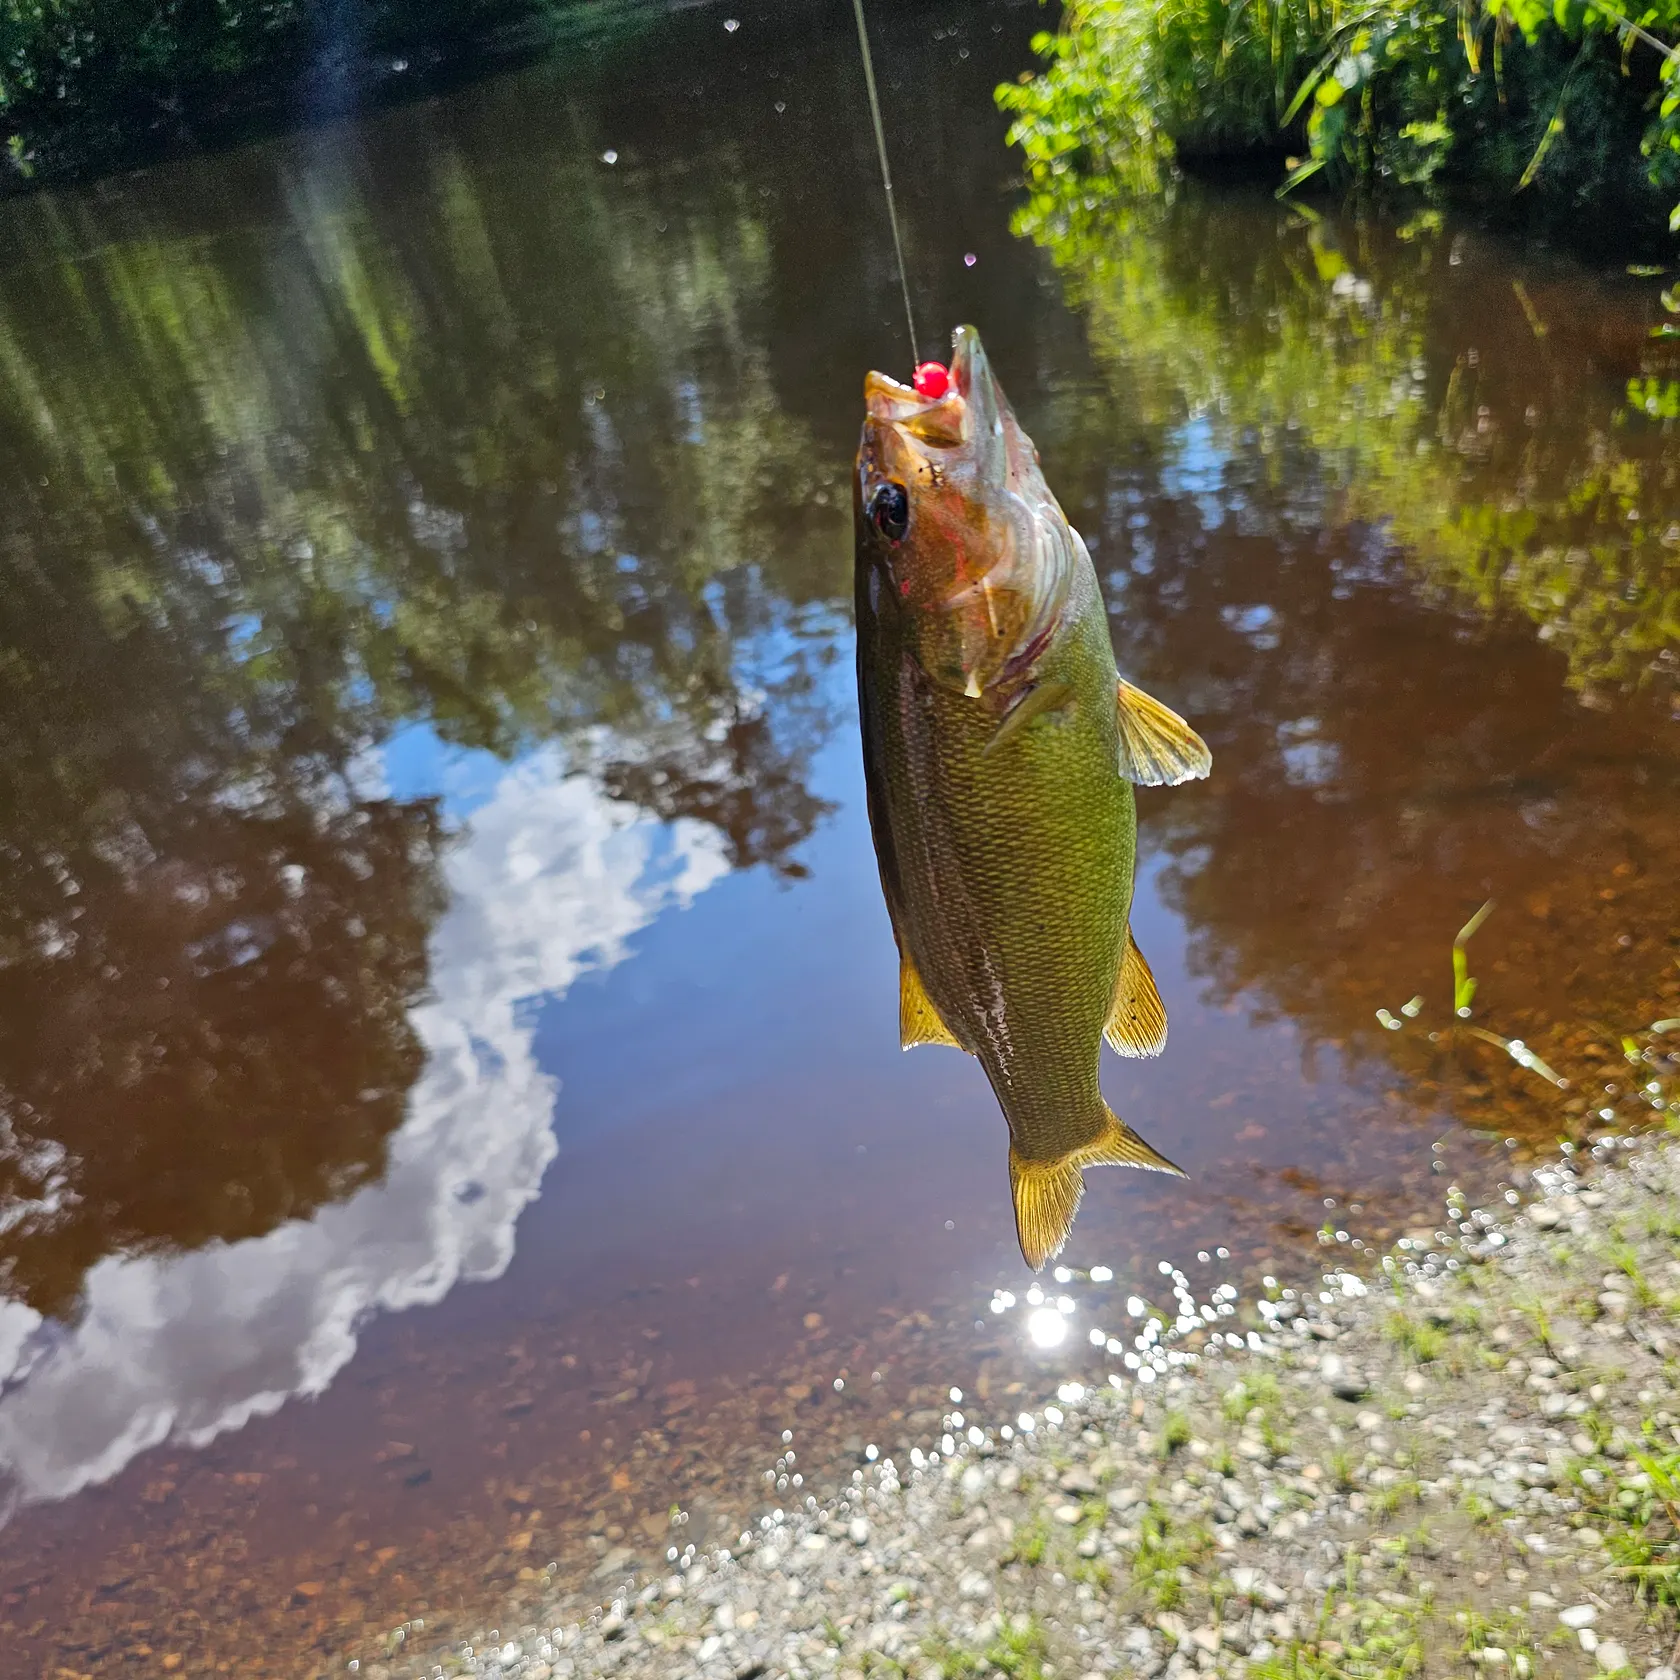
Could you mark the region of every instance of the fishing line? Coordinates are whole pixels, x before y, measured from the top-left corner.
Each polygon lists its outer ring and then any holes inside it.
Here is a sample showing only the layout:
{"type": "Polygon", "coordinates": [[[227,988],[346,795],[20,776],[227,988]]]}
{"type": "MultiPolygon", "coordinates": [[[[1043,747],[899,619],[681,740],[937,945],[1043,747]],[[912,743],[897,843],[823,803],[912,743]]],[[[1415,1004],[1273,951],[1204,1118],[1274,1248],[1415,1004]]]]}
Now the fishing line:
{"type": "Polygon", "coordinates": [[[852,0],[861,50],[866,83],[892,236],[911,346],[911,365],[915,365],[917,354],[917,338],[902,244],[874,71],[862,0],[852,0]]]}

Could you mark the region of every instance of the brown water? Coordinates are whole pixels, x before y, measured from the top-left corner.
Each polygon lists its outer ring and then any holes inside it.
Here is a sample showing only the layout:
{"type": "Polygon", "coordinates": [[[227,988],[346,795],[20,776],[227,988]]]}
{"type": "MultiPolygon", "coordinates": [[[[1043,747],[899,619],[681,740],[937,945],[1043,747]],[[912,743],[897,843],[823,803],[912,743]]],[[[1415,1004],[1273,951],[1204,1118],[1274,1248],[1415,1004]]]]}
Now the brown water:
{"type": "Polygon", "coordinates": [[[0,1626],[20,1671],[335,1673],[416,1616],[410,1651],[479,1630],[551,1559],[566,1582],[711,1538],[939,1425],[953,1383],[982,1421],[1002,1421],[1070,1379],[1135,1378],[1086,1332],[1119,1333],[1131,1289],[1312,1276],[1335,1257],[1439,1220],[1447,1183],[1492,1196],[1530,1152],[1649,1116],[1673,1092],[1657,1021],[1680,1015],[1679,490],[1660,279],[1600,273],[1444,225],[1309,220],[1261,198],[1191,194],[1131,215],[1021,197],[988,90],[1026,64],[1036,6],[881,7],[884,86],[923,319],[975,322],[1105,580],[1122,669],[1193,718],[1216,754],[1208,784],[1144,794],[1137,930],[1173,1019],[1162,1060],[1104,1067],[1110,1102],[1191,1178],[1095,1173],[1068,1255],[1072,1335],[1034,1347],[1014,1243],[1000,1118],[977,1067],[956,1054],[897,1050],[895,961],[864,820],[850,669],[848,480],[864,368],[902,362],[895,285],[845,11],[688,10],[435,102],[0,210],[0,1452],[16,1508],[0,1540],[0,1626]],[[1486,897],[1499,905],[1471,945],[1474,1018],[1452,1016],[1451,938],[1486,897]],[[1570,1085],[1561,1091],[1467,1027],[1530,1045],[1570,1085]]]}

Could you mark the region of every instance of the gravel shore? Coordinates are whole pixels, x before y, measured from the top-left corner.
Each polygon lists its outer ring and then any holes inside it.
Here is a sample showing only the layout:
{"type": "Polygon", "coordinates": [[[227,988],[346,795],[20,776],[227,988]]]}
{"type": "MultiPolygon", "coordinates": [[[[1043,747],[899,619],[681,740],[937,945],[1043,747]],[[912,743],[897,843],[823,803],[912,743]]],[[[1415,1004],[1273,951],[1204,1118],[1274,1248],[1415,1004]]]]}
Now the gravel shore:
{"type": "MultiPolygon", "coordinates": [[[[1675,1676],[1680,1454],[1680,1153],[1663,1139],[1601,1143],[1602,1173],[1574,1155],[1525,1176],[1526,1205],[1456,1213],[1449,1229],[1411,1238],[1363,1275],[1331,1269],[1315,1291],[1272,1288],[1248,1303],[1224,1285],[1198,1305],[1182,1272],[1160,1278],[1168,1307],[1108,1289],[1129,1368],[1101,1391],[1070,1384],[1034,1413],[984,1417],[955,1389],[941,1426],[903,1460],[866,1455],[838,1496],[769,1512],[728,1547],[696,1552],[673,1513],[668,1574],[624,1578],[622,1556],[605,1549],[588,1596],[563,1595],[538,1571],[500,1625],[448,1650],[429,1649],[422,1625],[395,1631],[388,1651],[351,1664],[367,1678],[470,1673],[484,1680],[908,1676],[947,1680],[993,1672],[1020,1680],[1207,1674],[1333,1680],[1472,1673],[1675,1676]]],[[[772,1473],[789,1486],[792,1449],[772,1473]]]]}

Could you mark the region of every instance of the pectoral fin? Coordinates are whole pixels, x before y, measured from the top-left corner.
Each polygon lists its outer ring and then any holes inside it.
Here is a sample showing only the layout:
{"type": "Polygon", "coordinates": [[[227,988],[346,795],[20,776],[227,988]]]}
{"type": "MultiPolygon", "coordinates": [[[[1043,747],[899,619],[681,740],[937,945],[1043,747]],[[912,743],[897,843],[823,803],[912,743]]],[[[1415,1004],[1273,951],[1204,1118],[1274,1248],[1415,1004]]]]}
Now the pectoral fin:
{"type": "Polygon", "coordinates": [[[1184,1173],[1119,1121],[1104,1105],[1105,1125],[1097,1140],[1052,1162],[1025,1159],[1011,1146],[1009,1164],[1020,1248],[1029,1266],[1038,1271],[1062,1249],[1070,1233],[1083,1191],[1083,1167],[1098,1164],[1122,1164],[1184,1177],[1184,1173]]]}
{"type": "Polygon", "coordinates": [[[1209,775],[1212,754],[1199,736],[1176,712],[1121,678],[1118,685],[1117,708],[1120,742],[1120,774],[1127,780],[1144,786],[1173,785],[1209,775]]]}
{"type": "Polygon", "coordinates": [[[1146,1057],[1158,1055],[1164,1049],[1167,1037],[1167,1016],[1149,967],[1128,928],[1126,950],[1122,962],[1112,1010],[1105,1028],[1105,1037],[1115,1052],[1128,1057],[1146,1057]]]}
{"type": "Polygon", "coordinates": [[[960,1043],[946,1026],[928,995],[914,962],[906,951],[901,956],[900,985],[900,1013],[901,1047],[906,1050],[921,1044],[944,1045],[961,1049],[960,1043]]]}
{"type": "Polygon", "coordinates": [[[1035,718],[1066,707],[1074,700],[1074,690],[1068,682],[1052,681],[1035,685],[1012,707],[982,751],[982,757],[989,756],[1005,743],[1016,736],[1035,718]]]}

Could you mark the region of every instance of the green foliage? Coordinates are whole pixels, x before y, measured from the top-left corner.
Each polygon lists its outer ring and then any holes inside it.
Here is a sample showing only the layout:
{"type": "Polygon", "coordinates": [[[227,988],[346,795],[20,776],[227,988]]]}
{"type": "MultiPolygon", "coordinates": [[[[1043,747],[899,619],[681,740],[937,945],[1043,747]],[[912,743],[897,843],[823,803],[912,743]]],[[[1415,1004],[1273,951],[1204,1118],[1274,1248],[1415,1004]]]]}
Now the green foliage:
{"type": "Polygon", "coordinates": [[[1659,1294],[1645,1273],[1637,1251],[1629,1242],[1618,1236],[1607,1245],[1605,1252],[1610,1262],[1628,1278],[1637,1302],[1641,1307],[1650,1308],[1658,1303],[1659,1294]]]}
{"type": "MultiPolygon", "coordinates": [[[[1253,470],[1280,490],[1309,453],[1343,519],[1380,521],[1428,593],[1489,618],[1520,615],[1569,660],[1569,685],[1581,691],[1638,687],[1656,678],[1680,640],[1680,486],[1668,468],[1664,423],[1598,392],[1590,365],[1574,360],[1555,332],[1543,342],[1557,375],[1545,396],[1531,377],[1536,335],[1513,291],[1499,372],[1489,342],[1435,374],[1429,365],[1442,274],[1454,247],[1438,217],[1424,216],[1390,234],[1279,215],[1214,270],[1206,258],[1211,242],[1232,240],[1212,223],[1231,211],[1194,193],[1144,204],[1087,195],[1072,176],[1043,181],[1020,213],[1017,226],[1049,249],[1089,319],[1093,345],[1110,385],[1148,427],[1171,428],[1187,413],[1201,417],[1222,453],[1258,453],[1253,470]]],[[[1652,346],[1653,368],[1667,368],[1668,352],[1652,346]]]]}
{"type": "Polygon", "coordinates": [[[1011,1680],[1043,1680],[1048,1649],[1048,1642],[1043,1628],[1033,1618],[1017,1618],[1006,1623],[986,1653],[992,1668],[1011,1680]]]}
{"type": "Polygon", "coordinates": [[[1637,33],[1600,0],[1381,0],[1361,5],[1332,0],[1178,0],[1158,7],[1145,0],[1076,0],[1057,35],[1039,37],[1044,73],[998,90],[1035,185],[1069,171],[1096,186],[1152,191],[1175,160],[1271,153],[1283,161],[1284,191],[1321,172],[1328,180],[1425,188],[1444,182],[1484,195],[1525,193],[1566,214],[1584,205],[1631,210],[1650,222],[1680,189],[1680,91],[1671,91],[1674,63],[1664,43],[1680,32],[1680,0],[1660,0],[1639,13],[1637,33]]]}
{"type": "Polygon", "coordinates": [[[1499,1513],[1499,1508],[1488,1498],[1479,1492],[1472,1491],[1464,1495],[1462,1505],[1465,1512],[1472,1522],[1480,1526],[1492,1526],[1499,1513]]]}
{"type": "Polygon", "coordinates": [[[1370,1497],[1370,1508],[1380,1516],[1391,1516],[1399,1510],[1403,1502],[1409,1499],[1419,1503],[1423,1497],[1422,1484],[1414,1477],[1405,1477],[1387,1487],[1376,1491],[1370,1497]]]}
{"type": "Polygon", "coordinates": [[[1020,1616],[1007,1621],[984,1652],[953,1644],[948,1640],[936,1638],[924,1643],[924,1654],[937,1664],[946,1680],[965,1680],[992,1672],[1003,1675],[1008,1680],[1044,1680],[1048,1643],[1044,1629],[1034,1617],[1020,1616]]]}
{"type": "Polygon", "coordinates": [[[500,30],[579,7],[580,0],[317,0],[0,0],[0,123],[14,166],[29,174],[38,163],[108,163],[146,138],[171,139],[223,114],[256,91],[271,90],[314,69],[326,75],[355,73],[357,59],[388,62],[392,54],[464,48],[500,30]]]}

